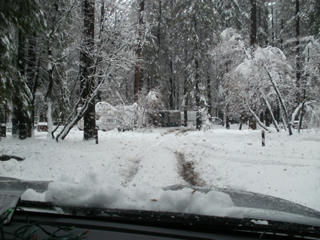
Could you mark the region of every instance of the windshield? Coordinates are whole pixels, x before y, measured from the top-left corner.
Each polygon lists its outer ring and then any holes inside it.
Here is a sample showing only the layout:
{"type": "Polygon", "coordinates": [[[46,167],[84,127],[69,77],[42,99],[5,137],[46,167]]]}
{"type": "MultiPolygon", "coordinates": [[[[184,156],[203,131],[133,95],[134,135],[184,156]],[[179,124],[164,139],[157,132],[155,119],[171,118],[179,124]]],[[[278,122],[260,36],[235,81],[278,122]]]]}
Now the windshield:
{"type": "Polygon", "coordinates": [[[319,103],[320,81],[319,63],[320,59],[319,4],[315,1],[264,1],[178,1],[111,0],[33,1],[18,0],[1,3],[0,28],[1,39],[0,48],[0,111],[1,131],[0,154],[0,188],[19,189],[23,201],[52,202],[59,206],[69,206],[114,209],[158,211],[238,218],[253,217],[260,224],[269,219],[273,219],[311,224],[311,219],[319,219],[320,203],[320,107],[319,103]]]}

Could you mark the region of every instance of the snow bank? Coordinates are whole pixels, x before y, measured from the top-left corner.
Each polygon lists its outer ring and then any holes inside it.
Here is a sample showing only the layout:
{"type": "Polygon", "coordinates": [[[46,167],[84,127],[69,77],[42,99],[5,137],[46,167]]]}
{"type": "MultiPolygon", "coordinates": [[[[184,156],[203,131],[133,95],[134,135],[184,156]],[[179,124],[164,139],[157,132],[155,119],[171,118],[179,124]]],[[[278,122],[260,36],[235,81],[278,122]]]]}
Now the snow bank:
{"type": "MultiPolygon", "coordinates": [[[[119,209],[131,209],[142,210],[163,211],[202,214],[207,215],[224,216],[241,217],[241,214],[236,209],[229,195],[219,192],[213,191],[204,193],[187,188],[175,191],[169,190],[164,190],[159,187],[153,187],[146,183],[137,185],[133,184],[129,186],[124,186],[119,184],[111,179],[105,178],[89,172],[87,175],[83,177],[79,183],[65,181],[53,182],[49,184],[48,190],[45,194],[45,201],[55,202],[59,205],[68,206],[78,206],[95,207],[119,209]]],[[[34,194],[32,191],[28,194],[34,194]]]]}

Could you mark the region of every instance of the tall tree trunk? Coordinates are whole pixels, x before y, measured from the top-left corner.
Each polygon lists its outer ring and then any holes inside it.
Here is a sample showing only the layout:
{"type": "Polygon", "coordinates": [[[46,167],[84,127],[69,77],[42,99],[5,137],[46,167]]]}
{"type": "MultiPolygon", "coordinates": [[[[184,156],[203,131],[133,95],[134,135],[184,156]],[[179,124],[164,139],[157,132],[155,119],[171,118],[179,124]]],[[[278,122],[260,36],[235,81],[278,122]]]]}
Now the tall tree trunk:
{"type": "Polygon", "coordinates": [[[281,28],[280,35],[280,49],[282,50],[284,49],[283,38],[284,23],[284,21],[283,17],[281,17],[280,22],[280,30],[281,28]]]}
{"type": "MultiPolygon", "coordinates": [[[[302,128],[303,116],[304,114],[302,113],[304,113],[305,99],[304,99],[302,105],[300,112],[300,115],[298,129],[298,133],[300,133],[300,129],[302,128]]],[[[304,92],[304,98],[305,98],[305,90],[304,92]]]]}
{"type": "Polygon", "coordinates": [[[169,82],[170,91],[169,94],[170,94],[169,97],[169,107],[172,111],[174,108],[174,91],[173,74],[173,64],[172,59],[169,64],[170,71],[169,82]]]}
{"type": "Polygon", "coordinates": [[[208,105],[208,115],[209,113],[211,117],[212,111],[212,101],[211,86],[211,81],[210,76],[208,71],[207,76],[207,89],[208,105]]]}
{"type": "Polygon", "coordinates": [[[53,76],[54,69],[55,65],[54,67],[52,52],[52,43],[53,41],[52,36],[54,32],[54,28],[53,30],[52,28],[48,38],[48,44],[47,48],[48,60],[48,70],[47,68],[48,76],[48,86],[45,98],[47,105],[47,117],[48,133],[47,137],[49,138],[51,137],[51,133],[53,129],[52,110],[52,95],[54,80],[54,74],[53,76]]]}
{"type": "Polygon", "coordinates": [[[142,36],[143,20],[144,2],[144,0],[142,0],[140,3],[139,18],[139,30],[138,36],[139,34],[138,43],[138,47],[136,52],[137,56],[137,63],[135,68],[135,72],[134,91],[134,102],[138,103],[139,86],[141,86],[142,76],[141,61],[142,43],[142,36]]]}
{"type": "Polygon", "coordinates": [[[37,60],[37,65],[36,72],[34,78],[34,83],[32,91],[32,103],[31,101],[32,111],[31,115],[32,123],[32,134],[34,131],[34,127],[35,129],[34,122],[36,112],[35,103],[34,105],[36,98],[36,94],[35,94],[39,85],[39,79],[40,75],[39,75],[41,63],[41,59],[40,56],[37,60]]]}
{"type": "MultiPolygon", "coordinates": [[[[295,12],[296,20],[296,24],[295,28],[296,32],[296,84],[298,89],[300,88],[301,84],[301,66],[300,47],[300,5],[299,0],[296,0],[295,12]]],[[[297,104],[299,104],[302,100],[302,98],[301,94],[297,94],[297,104]]]]}
{"type": "Polygon", "coordinates": [[[255,46],[257,43],[257,15],[256,0],[250,0],[251,10],[251,17],[250,40],[250,44],[251,46],[255,46]]]}
{"type": "Polygon", "coordinates": [[[196,117],[196,129],[200,130],[202,122],[201,121],[202,115],[201,117],[200,107],[201,109],[200,100],[200,90],[199,86],[200,82],[199,75],[198,70],[199,72],[199,63],[198,59],[195,59],[195,81],[196,95],[195,97],[197,110],[196,117]]]}
{"type": "Polygon", "coordinates": [[[31,110],[31,132],[33,133],[34,126],[35,110],[35,104],[34,106],[36,96],[35,95],[37,88],[39,84],[39,79],[40,65],[41,61],[40,56],[37,60],[36,53],[36,43],[37,45],[36,36],[36,32],[32,35],[34,36],[29,39],[29,47],[28,54],[29,58],[28,63],[27,74],[30,91],[32,95],[31,104],[30,102],[31,110]]]}
{"type": "MultiPolygon", "coordinates": [[[[100,54],[103,43],[102,36],[102,34],[104,30],[105,12],[105,0],[101,0],[100,3],[100,25],[99,34],[98,38],[99,38],[97,45],[97,49],[98,55],[100,54]]],[[[97,63],[97,67],[99,67],[98,76],[98,86],[103,80],[103,71],[101,67],[99,66],[103,60],[101,56],[98,56],[97,63]]],[[[97,95],[97,101],[100,102],[102,101],[102,97],[101,96],[102,92],[100,90],[97,95]]]]}
{"type": "Polygon", "coordinates": [[[161,46],[161,27],[162,11],[162,0],[159,0],[159,12],[158,21],[157,32],[158,48],[158,57],[160,52],[161,46]]]}
{"type": "MultiPolygon", "coordinates": [[[[84,16],[84,20],[83,39],[80,55],[81,69],[80,67],[81,74],[80,78],[81,82],[82,96],[81,96],[84,102],[92,95],[95,85],[93,73],[94,73],[94,61],[93,57],[94,51],[94,13],[95,7],[94,0],[83,0],[83,4],[82,8],[84,16]]],[[[89,103],[83,117],[84,121],[84,140],[95,139],[95,97],[89,103]]]]}
{"type": "Polygon", "coordinates": [[[52,100],[51,98],[47,98],[47,118],[48,132],[47,137],[50,138],[53,130],[53,126],[52,113],[52,100]]]}
{"type": "MultiPolygon", "coordinates": [[[[302,124],[304,113],[304,109],[306,98],[306,82],[308,81],[309,75],[307,72],[306,77],[307,78],[303,87],[303,96],[302,100],[303,102],[300,112],[299,125],[298,129],[298,133],[300,133],[300,130],[302,126],[302,124]]],[[[307,63],[309,63],[310,57],[309,49],[308,47],[308,52],[307,63]]]]}
{"type": "Polygon", "coordinates": [[[226,119],[226,129],[230,129],[230,120],[227,114],[226,119]]]}
{"type": "MultiPolygon", "coordinates": [[[[253,57],[254,50],[257,44],[257,12],[256,1],[258,0],[250,0],[251,8],[251,26],[250,39],[250,43],[252,50],[251,54],[252,54],[253,57]]],[[[254,130],[256,130],[256,117],[253,115],[252,114],[249,118],[249,127],[254,130]]],[[[251,112],[256,110],[255,109],[250,109],[253,110],[249,112],[253,113],[251,112]]]]}
{"type": "Polygon", "coordinates": [[[271,25],[272,37],[271,35],[272,41],[272,46],[274,47],[275,36],[275,32],[274,17],[274,5],[272,2],[271,7],[271,25]]]}
{"type": "MultiPolygon", "coordinates": [[[[185,73],[184,84],[183,92],[184,96],[184,126],[187,127],[188,125],[188,101],[189,103],[188,98],[188,76],[187,72],[185,73]]],[[[187,62],[187,57],[188,53],[186,49],[185,51],[185,62],[187,62]]]]}
{"type": "MultiPolygon", "coordinates": [[[[197,111],[196,116],[196,129],[200,130],[202,122],[201,123],[201,118],[202,118],[200,110],[201,106],[200,91],[200,85],[199,67],[198,50],[199,52],[198,41],[199,41],[198,36],[194,36],[195,46],[195,57],[194,61],[195,65],[195,80],[194,78],[195,84],[195,98],[197,111]]],[[[196,35],[198,31],[197,20],[196,14],[198,13],[197,9],[198,5],[196,3],[195,6],[195,12],[193,17],[194,25],[194,30],[196,35]]]]}
{"type": "Polygon", "coordinates": [[[173,76],[174,81],[175,85],[175,95],[174,93],[175,99],[175,109],[179,109],[180,103],[180,90],[179,92],[180,86],[176,73],[174,73],[173,76]]]}
{"type": "Polygon", "coordinates": [[[26,87],[26,61],[25,40],[22,35],[21,31],[19,31],[18,36],[18,60],[17,67],[20,73],[21,82],[15,85],[15,93],[13,97],[13,103],[14,107],[13,114],[13,119],[12,134],[19,134],[19,139],[25,139],[32,136],[31,127],[31,122],[29,114],[29,110],[25,104],[21,95],[22,94],[21,90],[26,87]]]}

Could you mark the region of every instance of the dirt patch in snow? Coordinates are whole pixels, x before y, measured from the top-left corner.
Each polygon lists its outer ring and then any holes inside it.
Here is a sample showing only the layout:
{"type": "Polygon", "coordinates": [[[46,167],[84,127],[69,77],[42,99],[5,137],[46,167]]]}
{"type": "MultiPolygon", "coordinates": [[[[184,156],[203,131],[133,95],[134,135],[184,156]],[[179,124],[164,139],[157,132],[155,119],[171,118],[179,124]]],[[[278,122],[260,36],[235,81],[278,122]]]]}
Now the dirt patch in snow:
{"type": "Polygon", "coordinates": [[[187,132],[192,131],[198,131],[195,128],[191,127],[186,128],[182,128],[178,127],[180,128],[173,128],[169,129],[161,134],[161,136],[167,135],[168,134],[175,133],[176,136],[181,135],[187,134],[187,132]]]}
{"type": "Polygon", "coordinates": [[[189,184],[193,186],[205,186],[205,182],[200,178],[198,173],[195,171],[194,166],[194,162],[189,162],[185,159],[185,155],[183,153],[179,152],[175,152],[175,154],[177,158],[178,163],[179,175],[189,184]]]}
{"type": "Polygon", "coordinates": [[[183,129],[178,129],[180,130],[176,133],[177,137],[178,135],[182,136],[180,135],[186,135],[188,132],[193,131],[198,131],[194,128],[185,128],[183,129]]]}
{"type": "Polygon", "coordinates": [[[23,161],[24,159],[24,158],[16,156],[10,155],[1,155],[0,157],[0,161],[7,161],[11,159],[14,159],[18,161],[23,161]]]}

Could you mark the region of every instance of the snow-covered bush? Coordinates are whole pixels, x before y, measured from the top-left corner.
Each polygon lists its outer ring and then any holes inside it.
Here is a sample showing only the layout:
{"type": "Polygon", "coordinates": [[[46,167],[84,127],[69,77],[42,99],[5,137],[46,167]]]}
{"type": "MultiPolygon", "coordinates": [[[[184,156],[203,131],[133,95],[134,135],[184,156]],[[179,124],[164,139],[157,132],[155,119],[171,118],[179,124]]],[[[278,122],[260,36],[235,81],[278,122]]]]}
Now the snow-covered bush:
{"type": "Polygon", "coordinates": [[[138,119],[138,126],[157,126],[159,122],[159,118],[160,116],[159,112],[163,109],[163,103],[161,99],[161,95],[160,92],[155,89],[148,92],[149,93],[144,93],[139,96],[139,100],[137,110],[138,116],[137,121],[138,119]]]}
{"type": "Polygon", "coordinates": [[[101,129],[105,129],[110,130],[115,128],[124,129],[132,129],[134,125],[134,116],[135,110],[134,112],[135,107],[134,105],[126,106],[121,105],[117,106],[113,106],[110,104],[106,102],[100,102],[96,104],[96,125],[101,129]]]}
{"type": "Polygon", "coordinates": [[[318,102],[314,101],[310,102],[308,102],[305,104],[304,111],[304,115],[303,120],[305,125],[309,128],[320,128],[320,105],[318,102]]]}
{"type": "Polygon", "coordinates": [[[145,95],[140,95],[139,104],[135,103],[131,105],[123,105],[113,106],[106,102],[98,102],[95,107],[96,111],[96,125],[101,129],[106,129],[110,130],[115,128],[126,129],[132,129],[135,127],[141,127],[153,125],[157,124],[159,120],[159,111],[163,108],[163,104],[161,100],[160,95],[157,91],[149,91],[149,93],[145,95]]]}

